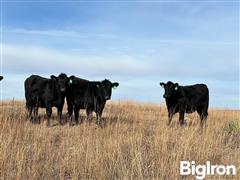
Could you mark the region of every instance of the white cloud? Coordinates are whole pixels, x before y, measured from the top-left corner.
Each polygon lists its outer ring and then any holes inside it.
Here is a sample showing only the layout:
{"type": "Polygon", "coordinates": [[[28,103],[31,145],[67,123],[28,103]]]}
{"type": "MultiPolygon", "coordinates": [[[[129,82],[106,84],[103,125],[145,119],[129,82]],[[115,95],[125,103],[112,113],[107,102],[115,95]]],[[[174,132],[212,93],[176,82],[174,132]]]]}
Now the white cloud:
{"type": "Polygon", "coordinates": [[[15,28],[8,28],[2,33],[9,33],[19,35],[26,35],[41,36],[60,37],[71,38],[90,39],[96,38],[99,39],[115,39],[119,38],[118,36],[114,34],[94,33],[90,33],[82,32],[79,30],[68,30],[50,29],[45,30],[33,29],[15,28]]]}
{"type": "Polygon", "coordinates": [[[96,76],[96,75],[104,77],[119,76],[133,76],[140,77],[157,76],[160,78],[166,78],[171,79],[177,77],[181,79],[190,77],[195,78],[209,79],[236,80],[236,76],[238,72],[238,63],[235,56],[235,51],[232,46],[228,47],[224,46],[217,46],[204,48],[199,45],[194,46],[190,45],[183,46],[178,44],[162,45],[151,52],[147,53],[151,48],[144,48],[140,46],[138,52],[121,52],[117,54],[113,52],[99,52],[81,53],[81,52],[62,49],[57,49],[59,50],[39,46],[3,44],[3,67],[4,71],[18,73],[33,73],[46,74],[65,72],[71,74],[90,76],[96,76]]]}
{"type": "Polygon", "coordinates": [[[186,50],[181,49],[172,51],[165,49],[159,52],[160,56],[155,56],[151,57],[147,56],[122,55],[116,56],[114,54],[106,55],[84,55],[80,53],[73,53],[66,51],[56,50],[39,46],[3,44],[3,71],[6,76],[3,91],[3,97],[8,99],[12,97],[20,98],[24,98],[23,82],[25,78],[31,74],[37,74],[48,77],[51,73],[56,75],[61,72],[93,80],[101,80],[104,78],[109,78],[114,81],[118,81],[121,85],[116,92],[113,99],[129,99],[150,102],[162,102],[162,91],[159,85],[159,81],[166,81],[171,80],[175,82],[179,82],[181,85],[185,85],[199,83],[204,83],[208,84],[211,91],[211,105],[216,106],[226,106],[228,101],[232,107],[238,107],[238,101],[234,102],[230,101],[238,96],[239,88],[232,85],[237,83],[236,71],[238,63],[234,61],[226,63],[226,58],[230,56],[228,53],[220,58],[214,58],[216,52],[209,56],[205,56],[206,59],[199,57],[194,58],[196,55],[195,50],[185,57],[194,61],[179,61],[184,59],[182,55],[186,50]],[[218,100],[220,96],[224,96],[228,93],[229,101],[225,99],[218,100]],[[225,89],[221,88],[218,84],[224,84],[225,89]],[[235,89],[234,93],[230,89],[235,89]],[[212,59],[212,63],[208,61],[212,59]],[[229,78],[225,79],[227,75],[229,78]]]}
{"type": "Polygon", "coordinates": [[[6,33],[11,33],[22,34],[33,35],[37,35],[54,36],[60,36],[77,37],[84,37],[82,36],[78,33],[74,31],[70,31],[56,30],[37,30],[31,29],[33,30],[25,29],[9,29],[4,32],[6,33]]]}
{"type": "Polygon", "coordinates": [[[143,74],[147,72],[151,72],[154,67],[146,62],[140,61],[135,58],[135,57],[127,55],[123,55],[117,57],[109,55],[104,56],[88,55],[82,55],[65,52],[55,50],[42,47],[26,46],[3,44],[3,67],[5,71],[17,73],[55,73],[64,72],[76,74],[99,75],[130,75],[143,74]]]}

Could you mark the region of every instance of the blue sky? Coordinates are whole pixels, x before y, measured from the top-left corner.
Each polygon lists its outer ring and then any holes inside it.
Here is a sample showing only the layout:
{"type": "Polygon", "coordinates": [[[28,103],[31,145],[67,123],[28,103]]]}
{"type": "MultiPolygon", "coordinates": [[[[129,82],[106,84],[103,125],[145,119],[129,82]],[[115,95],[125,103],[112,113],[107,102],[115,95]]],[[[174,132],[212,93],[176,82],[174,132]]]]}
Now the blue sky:
{"type": "Polygon", "coordinates": [[[3,50],[2,59],[2,73],[6,77],[2,84],[2,99],[24,99],[23,81],[31,74],[37,74],[48,77],[52,74],[58,74],[62,72],[93,80],[101,80],[106,78],[120,83],[119,88],[112,95],[112,100],[131,100],[143,102],[163,103],[163,89],[159,86],[159,82],[171,80],[182,85],[186,85],[198,83],[206,83],[210,90],[210,106],[220,108],[239,108],[239,3],[235,1],[221,2],[198,1],[192,2],[182,1],[162,2],[133,1],[129,2],[111,1],[90,2],[84,1],[75,2],[53,1],[49,2],[6,1],[2,2],[2,45],[3,50]]]}

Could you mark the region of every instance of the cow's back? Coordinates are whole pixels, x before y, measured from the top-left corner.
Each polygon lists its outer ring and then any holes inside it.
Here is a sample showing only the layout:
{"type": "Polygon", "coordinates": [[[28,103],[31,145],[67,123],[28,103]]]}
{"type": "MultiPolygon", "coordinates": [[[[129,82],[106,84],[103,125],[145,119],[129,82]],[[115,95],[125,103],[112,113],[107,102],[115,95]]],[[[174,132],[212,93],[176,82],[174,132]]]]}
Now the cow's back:
{"type": "Polygon", "coordinates": [[[192,105],[190,106],[195,106],[195,107],[199,106],[208,105],[209,98],[209,94],[208,87],[204,84],[194,84],[196,85],[187,86],[183,86],[183,92],[184,96],[187,100],[188,104],[192,105]]]}
{"type": "Polygon", "coordinates": [[[209,94],[207,86],[204,84],[194,84],[196,85],[186,86],[182,86],[184,91],[184,95],[189,97],[190,98],[197,96],[205,96],[209,94]]]}
{"type": "Polygon", "coordinates": [[[40,85],[46,81],[48,81],[48,79],[46,78],[41,77],[41,76],[36,75],[32,75],[26,79],[24,83],[25,87],[25,90],[32,89],[30,88],[38,86],[40,85]]]}
{"type": "Polygon", "coordinates": [[[32,75],[26,79],[24,83],[25,91],[25,95],[26,99],[28,99],[32,97],[33,96],[37,96],[38,93],[43,89],[45,84],[49,81],[49,79],[41,77],[41,76],[36,75],[32,75]]]}

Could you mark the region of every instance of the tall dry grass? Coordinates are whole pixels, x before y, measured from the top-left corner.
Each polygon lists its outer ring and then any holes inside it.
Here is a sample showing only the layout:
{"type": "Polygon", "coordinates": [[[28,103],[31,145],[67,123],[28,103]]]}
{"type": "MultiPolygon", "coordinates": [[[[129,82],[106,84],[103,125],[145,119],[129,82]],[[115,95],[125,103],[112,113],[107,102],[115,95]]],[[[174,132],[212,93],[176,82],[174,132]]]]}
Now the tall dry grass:
{"type": "MultiPolygon", "coordinates": [[[[234,164],[237,168],[237,176],[232,178],[238,179],[240,171],[239,169],[240,161],[240,132],[231,127],[232,122],[234,126],[240,123],[240,111],[226,110],[210,110],[207,125],[204,129],[200,128],[198,115],[194,113],[185,117],[187,124],[183,129],[178,125],[177,114],[173,121],[172,127],[167,127],[167,114],[165,106],[161,106],[152,104],[141,104],[129,102],[120,102],[108,103],[104,111],[105,126],[102,128],[97,127],[93,122],[91,125],[85,122],[83,124],[71,127],[67,124],[62,126],[57,124],[56,112],[51,123],[53,127],[46,127],[45,121],[39,125],[33,124],[26,120],[26,112],[24,106],[24,102],[2,102],[0,109],[0,179],[115,179],[168,179],[172,180],[179,179],[193,179],[193,176],[183,177],[179,176],[179,165],[181,160],[194,160],[199,164],[205,164],[206,161],[210,161],[214,164],[234,164]]],[[[208,179],[221,179],[225,177],[215,176],[208,179]]],[[[41,114],[42,118],[45,113],[42,110],[41,114]]],[[[81,118],[85,118],[84,112],[81,118]]]]}

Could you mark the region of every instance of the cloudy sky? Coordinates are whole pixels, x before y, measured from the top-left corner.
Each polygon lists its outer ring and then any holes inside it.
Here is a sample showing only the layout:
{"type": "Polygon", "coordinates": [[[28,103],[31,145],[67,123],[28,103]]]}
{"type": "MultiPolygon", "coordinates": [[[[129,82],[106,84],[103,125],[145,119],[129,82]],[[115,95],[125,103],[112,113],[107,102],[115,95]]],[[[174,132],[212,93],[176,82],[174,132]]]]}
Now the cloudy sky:
{"type": "Polygon", "coordinates": [[[48,77],[53,74],[57,75],[62,72],[92,80],[102,80],[106,78],[120,83],[118,89],[113,91],[112,100],[131,100],[143,102],[163,103],[163,89],[159,86],[159,82],[171,80],[182,85],[188,85],[198,83],[206,83],[210,90],[210,106],[214,108],[240,108],[239,101],[239,1],[173,1],[169,2],[163,1],[103,1],[97,2],[77,1],[44,1],[40,2],[9,0],[1,3],[2,42],[1,71],[5,78],[1,85],[2,93],[2,99],[24,99],[24,81],[30,74],[37,74],[48,77]]]}

